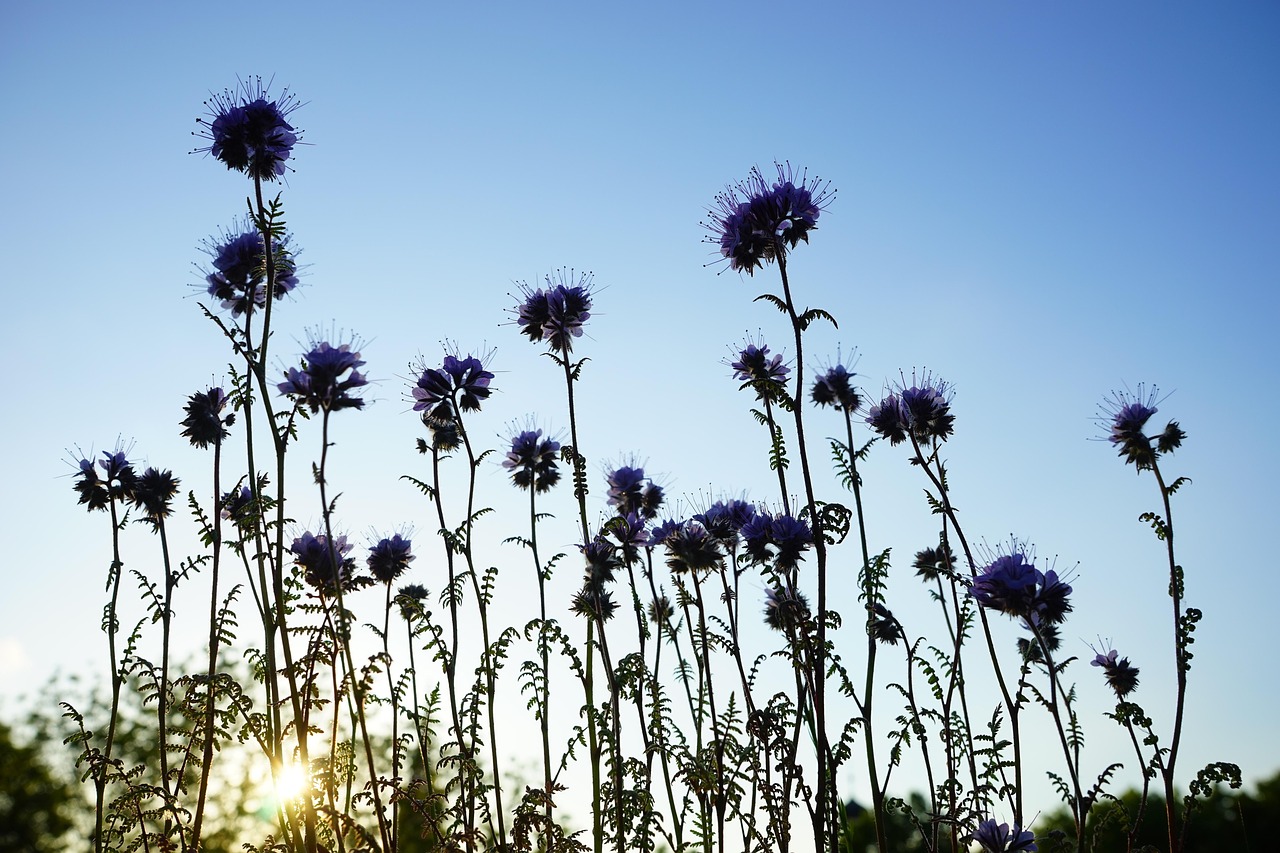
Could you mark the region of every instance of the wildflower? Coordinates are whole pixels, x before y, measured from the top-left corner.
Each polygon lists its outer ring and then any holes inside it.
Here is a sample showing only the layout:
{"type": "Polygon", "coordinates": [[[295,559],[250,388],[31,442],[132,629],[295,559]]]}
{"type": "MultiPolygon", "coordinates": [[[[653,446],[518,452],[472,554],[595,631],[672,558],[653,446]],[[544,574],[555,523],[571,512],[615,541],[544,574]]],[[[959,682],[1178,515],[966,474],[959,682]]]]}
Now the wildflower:
{"type": "Polygon", "coordinates": [[[1016,823],[1011,831],[1007,823],[997,824],[993,818],[980,822],[976,831],[970,836],[972,841],[977,841],[985,853],[1033,853],[1038,850],[1033,833],[1028,830],[1023,830],[1016,823]]]}
{"type": "Polygon", "coordinates": [[[870,628],[871,635],[878,641],[891,645],[896,645],[897,641],[904,636],[902,627],[893,615],[891,611],[882,604],[877,603],[873,607],[873,616],[870,628]]]}
{"type": "Polygon", "coordinates": [[[769,347],[765,345],[758,346],[749,342],[740,352],[738,359],[730,365],[734,372],[734,378],[742,382],[741,389],[752,388],[761,400],[776,400],[785,396],[787,378],[791,370],[783,362],[783,358],[779,353],[769,360],[769,347]]]}
{"type": "Polygon", "coordinates": [[[531,488],[540,493],[550,490],[559,480],[557,457],[561,446],[559,442],[549,438],[542,438],[542,429],[522,431],[511,438],[511,448],[502,464],[511,474],[512,480],[517,487],[527,490],[531,488]]]}
{"type": "Polygon", "coordinates": [[[646,544],[649,547],[656,547],[663,544],[669,537],[683,526],[683,522],[667,519],[650,530],[646,544]]]}
{"type": "Polygon", "coordinates": [[[190,396],[184,410],[187,416],[180,423],[184,428],[182,435],[188,438],[192,445],[205,450],[210,444],[217,445],[229,435],[226,427],[234,423],[234,414],[228,414],[224,419],[221,414],[229,399],[220,387],[212,387],[204,392],[199,392],[190,396]]]}
{"type": "Polygon", "coordinates": [[[143,511],[143,518],[157,528],[163,520],[172,513],[171,503],[178,490],[179,482],[170,471],[150,467],[137,479],[132,501],[143,511]]]}
{"type": "Polygon", "coordinates": [[[603,537],[598,536],[589,543],[578,546],[586,561],[586,582],[592,586],[598,586],[613,581],[615,572],[622,564],[617,555],[615,546],[603,537]]]}
{"type": "Polygon", "coordinates": [[[294,539],[290,549],[297,564],[304,569],[306,581],[323,593],[333,592],[340,582],[343,589],[352,589],[357,585],[353,573],[355,566],[354,560],[346,556],[352,547],[344,536],[335,536],[331,546],[326,534],[314,535],[305,531],[301,537],[294,539]]]}
{"type": "Polygon", "coordinates": [[[286,88],[278,98],[270,99],[260,77],[240,83],[235,90],[227,89],[205,102],[211,120],[197,119],[202,129],[197,133],[211,144],[195,151],[209,154],[232,170],[242,172],[257,180],[273,181],[285,176],[286,162],[300,135],[286,118],[300,105],[295,96],[286,88]]]}
{"type": "Polygon", "coordinates": [[[608,590],[588,584],[573,597],[570,608],[575,614],[604,622],[609,620],[615,613],[617,606],[608,590]]]}
{"type": "Polygon", "coordinates": [[[367,565],[373,575],[377,580],[388,584],[409,568],[409,563],[416,559],[411,552],[411,540],[404,538],[398,533],[389,538],[383,538],[371,548],[367,558],[367,565]]]}
{"type": "Polygon", "coordinates": [[[866,422],[876,432],[895,446],[911,437],[921,445],[936,440],[945,440],[953,433],[954,417],[950,410],[951,388],[947,383],[925,372],[918,380],[913,372],[911,387],[906,387],[905,379],[897,391],[886,396],[880,403],[869,410],[866,422]]]}
{"type": "Polygon", "coordinates": [[[1034,628],[1044,623],[1052,625],[1061,623],[1072,608],[1068,598],[1073,589],[1060,579],[1055,571],[1041,572],[1028,559],[1021,546],[1015,542],[1010,554],[997,556],[973,581],[971,590],[974,597],[983,606],[1030,622],[1034,628]]]}
{"type": "Polygon", "coordinates": [[[632,465],[622,465],[606,471],[608,505],[616,507],[619,517],[634,514],[647,520],[655,518],[664,498],[663,489],[646,477],[644,468],[632,465]]]}
{"type": "Polygon", "coordinates": [[[852,414],[860,408],[862,403],[861,397],[852,384],[852,379],[855,374],[849,371],[842,365],[836,364],[818,376],[812,388],[811,397],[814,403],[820,406],[831,406],[837,410],[852,414]]]}
{"type": "Polygon", "coordinates": [[[514,310],[522,333],[528,336],[532,343],[545,342],[553,352],[567,357],[571,351],[573,339],[582,336],[584,323],[591,317],[592,297],[592,272],[576,274],[573,270],[562,269],[545,277],[546,289],[533,289],[521,284],[523,299],[514,310]]]}
{"type": "Polygon", "coordinates": [[[702,513],[693,516],[693,520],[703,525],[711,535],[730,546],[736,545],[739,531],[756,515],[756,508],[751,504],[742,500],[733,499],[728,501],[718,501],[702,513]]]}
{"type": "Polygon", "coordinates": [[[1099,420],[1105,424],[1108,431],[1107,437],[1127,464],[1133,463],[1138,471],[1152,468],[1159,455],[1171,452],[1181,446],[1186,434],[1176,421],[1170,421],[1158,436],[1149,437],[1143,433],[1147,423],[1157,412],[1158,388],[1154,387],[1147,393],[1143,384],[1139,382],[1136,392],[1113,392],[1103,403],[1099,420]]]}
{"type": "Polygon", "coordinates": [[[232,522],[243,532],[251,530],[257,517],[257,511],[252,490],[247,484],[238,490],[232,490],[221,497],[221,517],[232,522]]]}
{"type": "Polygon", "coordinates": [[[938,548],[926,548],[916,552],[913,563],[917,576],[930,582],[941,576],[951,577],[956,558],[954,552],[944,543],[940,543],[938,548]]]}
{"type": "Polygon", "coordinates": [[[105,509],[112,500],[132,500],[137,484],[137,476],[123,451],[103,451],[104,459],[99,461],[96,467],[89,459],[80,459],[77,463],[79,470],[73,489],[79,494],[78,504],[84,504],[89,511],[105,509]],[[97,468],[103,469],[103,475],[97,474],[97,468]]]}
{"type": "Polygon", "coordinates": [[[1131,665],[1129,658],[1119,658],[1116,650],[1112,649],[1105,654],[1098,652],[1090,665],[1102,668],[1108,684],[1116,694],[1118,699],[1122,699],[1136,688],[1139,682],[1139,669],[1131,665]]]}
{"type": "Polygon", "coordinates": [[[789,164],[776,164],[778,179],[772,183],[766,181],[758,168],[753,168],[745,181],[729,186],[715,197],[715,209],[705,226],[710,232],[710,240],[718,244],[721,255],[728,260],[730,268],[751,274],[765,263],[781,258],[801,241],[808,242],[809,232],[815,228],[817,219],[835,195],[829,184],[817,178],[809,179],[806,170],[800,174],[798,182],[789,164]]]}
{"type": "Polygon", "coordinates": [[[660,595],[652,600],[648,607],[648,615],[649,621],[661,626],[667,625],[674,616],[674,608],[669,598],[665,595],[660,595]]]}
{"type": "Polygon", "coordinates": [[[810,616],[810,608],[805,596],[789,586],[779,586],[766,590],[766,600],[764,612],[766,624],[775,630],[789,632],[798,630],[810,616]]]}
{"type": "Polygon", "coordinates": [[[805,552],[813,543],[813,534],[806,523],[788,515],[773,516],[765,512],[759,512],[741,530],[747,554],[758,564],[772,560],[780,571],[794,569],[805,552]]]}
{"type": "Polygon", "coordinates": [[[443,404],[435,409],[423,411],[421,417],[422,423],[430,430],[432,437],[431,447],[438,452],[447,452],[457,449],[461,443],[461,435],[458,424],[448,404],[443,404]]]}
{"type": "Polygon", "coordinates": [[[407,623],[422,612],[422,603],[429,596],[426,588],[417,584],[410,584],[400,588],[396,596],[396,601],[399,606],[402,617],[407,623]]]}
{"type": "Polygon", "coordinates": [[[631,513],[625,516],[615,516],[606,523],[605,528],[617,539],[621,554],[621,564],[626,565],[631,565],[638,561],[640,549],[645,547],[648,543],[648,535],[645,529],[645,521],[641,516],[635,513],[631,513]]]}
{"type": "MultiPolygon", "coordinates": [[[[213,270],[205,272],[206,291],[214,298],[219,300],[223,309],[230,310],[233,317],[246,313],[253,307],[263,308],[267,300],[265,252],[262,234],[249,221],[237,224],[218,238],[210,238],[204,242],[203,248],[213,259],[213,270]]],[[[287,234],[272,240],[274,280],[273,285],[273,298],[279,300],[297,288],[296,264],[290,250],[291,236],[287,234]]]]}
{"type": "Polygon", "coordinates": [[[319,342],[304,357],[305,365],[304,369],[290,368],[285,375],[285,381],[278,384],[280,393],[294,396],[301,403],[309,407],[313,413],[321,410],[332,411],[347,408],[363,408],[364,400],[348,393],[367,384],[367,378],[356,369],[366,363],[360,359],[360,352],[352,352],[350,343],[334,347],[327,342],[319,342]],[[351,371],[345,380],[341,378],[347,371],[351,371]]]}
{"type": "Polygon", "coordinates": [[[424,369],[411,393],[415,401],[413,408],[417,412],[447,402],[457,407],[458,411],[479,411],[481,401],[487,399],[492,391],[489,385],[494,376],[479,358],[469,355],[464,358],[446,354],[441,369],[424,369]]]}
{"type": "Polygon", "coordinates": [[[663,541],[667,554],[666,563],[672,572],[707,572],[722,565],[725,555],[718,540],[709,534],[705,528],[696,522],[689,521],[669,533],[663,541]]]}

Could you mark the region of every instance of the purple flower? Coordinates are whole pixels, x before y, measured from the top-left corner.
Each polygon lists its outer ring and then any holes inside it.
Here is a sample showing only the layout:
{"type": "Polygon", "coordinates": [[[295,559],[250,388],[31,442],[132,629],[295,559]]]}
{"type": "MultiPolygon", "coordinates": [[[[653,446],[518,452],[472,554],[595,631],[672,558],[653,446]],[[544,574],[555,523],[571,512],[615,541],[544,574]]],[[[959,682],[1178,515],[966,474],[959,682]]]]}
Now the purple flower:
{"type": "Polygon", "coordinates": [[[616,570],[623,565],[617,555],[617,548],[610,542],[601,536],[597,536],[589,543],[578,546],[584,558],[586,566],[585,578],[588,585],[599,587],[606,583],[613,582],[616,570]]]}
{"type": "Polygon", "coordinates": [[[753,168],[745,181],[728,187],[716,197],[710,220],[704,224],[731,269],[753,274],[755,269],[782,256],[801,241],[808,242],[809,232],[815,228],[817,219],[835,195],[829,184],[817,178],[809,179],[806,170],[797,178],[789,164],[775,163],[778,177],[776,182],[767,182],[758,168],[753,168]]]}
{"type": "Polygon", "coordinates": [[[1157,412],[1158,390],[1154,385],[1148,394],[1143,384],[1139,383],[1135,393],[1128,390],[1112,392],[1111,396],[1103,401],[1099,418],[1107,430],[1107,437],[1127,464],[1134,464],[1138,471],[1151,468],[1161,454],[1171,452],[1180,446],[1186,435],[1176,421],[1170,421],[1160,435],[1149,437],[1143,433],[1147,423],[1157,412]]]}
{"type": "Polygon", "coordinates": [[[953,433],[954,417],[950,409],[952,390],[947,382],[933,377],[928,371],[918,378],[913,371],[910,387],[906,385],[905,379],[896,391],[886,396],[880,403],[869,410],[866,421],[875,432],[895,446],[911,438],[922,445],[935,440],[945,440],[953,433]]]}
{"type": "Polygon", "coordinates": [[[306,582],[324,593],[333,593],[340,582],[344,590],[352,589],[356,586],[353,574],[356,562],[347,556],[352,547],[344,536],[335,537],[331,546],[325,534],[315,535],[305,531],[301,537],[294,539],[290,549],[297,564],[304,569],[306,582]]]}
{"type": "Polygon", "coordinates": [[[704,512],[693,516],[693,520],[703,525],[712,536],[732,547],[736,545],[739,531],[757,514],[755,506],[743,500],[732,499],[728,501],[717,501],[704,512]]]}
{"type": "Polygon", "coordinates": [[[488,399],[493,391],[489,386],[495,374],[485,369],[484,361],[471,355],[461,358],[451,354],[445,356],[440,369],[425,368],[412,391],[415,411],[422,411],[446,403],[457,407],[459,411],[480,411],[481,401],[488,399]]]}
{"type": "Polygon", "coordinates": [[[290,368],[285,375],[285,381],[278,384],[280,393],[292,396],[315,412],[323,411],[335,411],[346,408],[363,408],[364,400],[349,393],[367,384],[367,378],[356,369],[364,365],[359,352],[352,352],[350,343],[334,347],[327,342],[319,342],[304,357],[305,365],[302,369],[290,368]]]}
{"type": "Polygon", "coordinates": [[[741,528],[747,554],[757,563],[773,561],[778,569],[783,571],[795,569],[804,553],[813,543],[812,532],[806,523],[789,515],[781,514],[775,517],[764,511],[758,513],[741,528]]]}
{"type": "Polygon", "coordinates": [[[978,842],[985,853],[1035,853],[1038,849],[1032,831],[1023,830],[1016,823],[1011,831],[1008,824],[997,824],[993,818],[980,822],[976,831],[972,834],[971,839],[978,842]]]}
{"type": "Polygon", "coordinates": [[[811,397],[814,403],[820,406],[833,406],[836,410],[854,413],[861,407],[861,397],[853,385],[852,380],[855,375],[840,364],[836,364],[818,376],[812,388],[811,397]]]}
{"type": "Polygon", "coordinates": [[[242,172],[257,180],[274,181],[284,176],[288,159],[301,134],[287,120],[288,115],[300,105],[295,96],[286,88],[278,98],[270,99],[261,79],[257,77],[214,95],[205,103],[210,119],[197,118],[201,128],[197,135],[209,141],[209,145],[195,151],[209,154],[232,170],[242,172]]]}
{"type": "Polygon", "coordinates": [[[99,461],[96,467],[88,458],[82,458],[76,463],[79,470],[73,487],[79,496],[78,503],[86,506],[89,511],[106,509],[113,500],[132,501],[137,485],[137,476],[126,457],[125,450],[103,451],[104,459],[99,461]],[[104,470],[102,475],[97,474],[97,468],[104,470]]]}
{"type": "Polygon", "coordinates": [[[389,584],[406,570],[415,557],[411,552],[411,540],[404,538],[398,533],[389,538],[383,538],[371,548],[367,558],[367,565],[374,577],[379,581],[389,584]]]}
{"type": "Polygon", "coordinates": [[[666,552],[666,564],[673,573],[688,572],[708,572],[723,565],[725,554],[719,541],[697,522],[689,521],[669,533],[662,541],[666,552]]]}
{"type": "Polygon", "coordinates": [[[1028,621],[1029,627],[1043,631],[1044,627],[1060,624],[1072,609],[1069,598],[1073,588],[1058,577],[1056,571],[1041,572],[1030,562],[1022,544],[1014,542],[1010,554],[997,556],[972,582],[971,593],[982,606],[1028,621]]]}
{"type": "Polygon", "coordinates": [[[669,519],[662,522],[650,530],[646,545],[649,547],[656,547],[663,544],[667,538],[677,531],[683,526],[684,522],[669,519]]]}
{"type": "Polygon", "coordinates": [[[639,514],[631,513],[625,516],[616,516],[608,521],[605,528],[617,541],[622,554],[621,561],[623,565],[631,565],[638,561],[640,550],[649,544],[645,521],[639,514]]]}
{"type": "Polygon", "coordinates": [[[149,467],[137,479],[131,501],[142,510],[144,520],[150,523],[158,529],[162,521],[172,513],[172,500],[178,491],[179,482],[170,471],[149,467]]]}
{"type": "Polygon", "coordinates": [[[417,584],[410,584],[400,588],[397,593],[396,598],[402,618],[407,622],[420,615],[423,608],[422,604],[428,596],[427,588],[417,584]]]}
{"type": "Polygon", "coordinates": [[[916,552],[913,563],[917,576],[927,581],[933,581],[940,575],[951,577],[956,560],[955,555],[947,545],[941,544],[936,548],[927,548],[916,552]]]}
{"type": "Polygon", "coordinates": [[[768,346],[748,342],[738,355],[738,360],[731,363],[735,379],[743,382],[741,389],[752,388],[756,393],[758,398],[764,400],[776,400],[785,396],[787,378],[791,370],[783,363],[783,356],[777,353],[770,359],[768,346]]]}
{"type": "Polygon", "coordinates": [[[655,518],[664,498],[663,489],[646,477],[643,467],[630,465],[622,465],[606,472],[608,504],[615,507],[619,516],[634,514],[646,520],[655,518]]]}
{"type": "Polygon", "coordinates": [[[788,585],[775,587],[766,590],[766,599],[764,612],[766,624],[775,630],[789,633],[801,628],[810,615],[810,608],[805,596],[788,585]]]}
{"type": "Polygon", "coordinates": [[[532,289],[526,285],[520,285],[523,298],[514,310],[522,333],[528,336],[532,343],[546,342],[551,351],[565,357],[571,352],[573,339],[582,336],[584,323],[589,319],[592,305],[592,273],[578,273],[562,269],[545,277],[546,289],[532,289]]]}
{"type": "Polygon", "coordinates": [[[509,471],[516,486],[526,490],[532,488],[539,493],[547,491],[555,485],[560,477],[557,460],[561,443],[550,438],[542,438],[542,429],[523,430],[511,438],[511,448],[502,464],[509,471]]]}
{"type": "Polygon", "coordinates": [[[1136,688],[1139,682],[1139,669],[1131,665],[1129,658],[1119,658],[1116,650],[1112,649],[1105,654],[1098,652],[1090,665],[1102,668],[1108,684],[1114,691],[1118,699],[1122,699],[1136,688]]]}
{"type": "MultiPolygon", "coordinates": [[[[248,311],[253,307],[262,308],[267,300],[265,252],[262,235],[248,220],[234,224],[232,229],[203,242],[203,248],[212,258],[213,270],[203,270],[207,292],[235,317],[248,311]]],[[[296,264],[290,247],[291,235],[273,238],[272,245],[274,277],[273,297],[278,300],[294,290],[298,284],[296,264]]]]}
{"type": "Polygon", "coordinates": [[[251,530],[256,520],[258,513],[255,503],[252,489],[246,485],[237,490],[233,490],[223,495],[221,501],[221,517],[231,522],[244,533],[251,530]]]}
{"type": "Polygon", "coordinates": [[[229,434],[226,428],[234,422],[234,414],[228,414],[224,419],[221,414],[229,399],[220,387],[212,387],[205,391],[192,395],[184,407],[187,416],[180,422],[184,428],[182,435],[188,438],[193,446],[204,449],[211,445],[219,445],[229,434]]]}

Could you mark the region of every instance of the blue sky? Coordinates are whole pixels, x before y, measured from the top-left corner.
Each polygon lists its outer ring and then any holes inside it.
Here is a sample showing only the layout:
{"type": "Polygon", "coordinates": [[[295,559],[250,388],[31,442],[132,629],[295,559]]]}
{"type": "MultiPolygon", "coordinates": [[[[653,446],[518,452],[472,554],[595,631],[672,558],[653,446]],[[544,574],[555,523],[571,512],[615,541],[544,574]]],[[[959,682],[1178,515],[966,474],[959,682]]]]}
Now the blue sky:
{"type": "MultiPolygon", "coordinates": [[[[832,311],[840,330],[815,329],[806,368],[857,347],[862,384],[873,397],[902,370],[924,365],[956,385],[957,434],[948,446],[956,498],[971,533],[995,542],[1016,533],[1076,572],[1076,610],[1065,634],[1081,654],[1102,634],[1143,668],[1143,703],[1168,729],[1171,668],[1160,546],[1135,519],[1158,501],[1153,484],[1122,466],[1092,420],[1108,390],[1145,381],[1171,393],[1159,408],[1190,434],[1169,468],[1192,479],[1174,508],[1190,604],[1206,611],[1196,639],[1184,767],[1228,759],[1256,779],[1280,767],[1270,711],[1280,703],[1270,649],[1280,582],[1268,559],[1280,465],[1266,429],[1280,418],[1270,372],[1276,368],[1280,234],[1280,11],[1272,4],[811,4],[743,4],[385,4],[356,13],[349,4],[272,4],[247,12],[179,4],[9,4],[0,27],[0,187],[6,305],[0,323],[16,369],[0,427],[12,464],[0,505],[9,541],[8,589],[0,601],[0,696],[29,692],[55,670],[104,669],[99,621],[107,523],[75,507],[66,450],[134,442],[135,456],[200,484],[205,459],[177,435],[184,397],[226,374],[227,352],[198,308],[199,244],[244,210],[245,182],[192,150],[202,99],[259,73],[306,102],[294,115],[305,134],[283,194],[306,285],[279,316],[274,350],[282,368],[317,326],[360,333],[374,386],[369,411],[341,419],[335,476],[347,493],[343,524],[354,534],[408,523],[429,532],[428,508],[396,477],[420,464],[411,446],[420,429],[404,398],[411,363],[454,339],[464,351],[494,348],[497,395],[485,415],[495,446],[512,421],[535,412],[553,429],[565,426],[555,370],[508,324],[517,286],[565,265],[595,272],[597,307],[586,339],[583,416],[596,483],[606,462],[639,457],[675,496],[737,494],[772,499],[762,440],[724,361],[748,333],[790,353],[780,316],[750,298],[776,286],[770,272],[748,280],[718,266],[700,225],[716,191],[779,158],[829,178],[840,191],[791,267],[800,301],[832,311]]],[[[934,538],[918,475],[895,448],[878,447],[866,471],[873,549],[895,549],[894,612],[928,618],[908,558],[934,538]]],[[[1089,700],[1100,771],[1113,736],[1095,670],[1074,670],[1089,700]]],[[[154,569],[154,545],[141,529],[131,534],[137,568],[154,569]]],[[[486,486],[508,501],[496,465],[486,486]]]]}

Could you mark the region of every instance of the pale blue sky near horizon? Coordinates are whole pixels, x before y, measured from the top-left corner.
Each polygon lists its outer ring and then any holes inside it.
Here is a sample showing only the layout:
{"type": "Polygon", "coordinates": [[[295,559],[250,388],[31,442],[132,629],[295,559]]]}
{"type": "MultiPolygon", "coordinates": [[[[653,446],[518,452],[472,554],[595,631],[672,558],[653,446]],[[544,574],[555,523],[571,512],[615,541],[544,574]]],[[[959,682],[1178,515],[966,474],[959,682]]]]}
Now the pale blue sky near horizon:
{"type": "MultiPolygon", "coordinates": [[[[1104,636],[1142,668],[1141,702],[1168,732],[1171,661],[1162,549],[1136,517],[1158,503],[1154,483],[1121,464],[1093,418],[1110,390],[1146,381],[1169,393],[1156,419],[1178,419],[1190,437],[1166,467],[1193,480],[1174,503],[1189,604],[1205,611],[1194,649],[1183,778],[1210,760],[1236,761],[1251,780],[1280,769],[1272,716],[1280,698],[1273,656],[1280,575],[1268,561],[1280,465],[1266,428],[1280,419],[1273,383],[1280,302],[1280,8],[1273,4],[810,4],[799,10],[768,3],[370,5],[284,3],[244,12],[176,4],[9,3],[0,14],[0,183],[5,305],[0,328],[17,364],[0,431],[11,458],[10,488],[0,498],[11,562],[0,618],[0,712],[56,671],[102,672],[106,657],[99,630],[107,523],[74,505],[67,449],[109,449],[122,435],[140,461],[172,468],[195,488],[208,458],[184,445],[177,424],[186,395],[225,376],[229,353],[199,309],[199,244],[243,212],[248,183],[192,149],[202,99],[252,74],[297,92],[303,137],[282,194],[305,274],[296,298],[281,304],[273,353],[283,368],[315,327],[348,329],[365,338],[372,406],[336,419],[335,481],[343,483],[347,531],[414,523],[426,554],[431,509],[397,476],[420,465],[412,446],[420,428],[404,397],[414,360],[437,361],[442,339],[493,353],[496,394],[481,428],[497,445],[511,423],[535,412],[552,430],[566,427],[558,375],[510,323],[511,293],[562,265],[594,271],[597,305],[586,335],[582,414],[599,504],[604,463],[639,457],[675,497],[732,494],[774,498],[762,437],[725,362],[746,334],[794,357],[781,316],[751,298],[777,286],[772,268],[750,278],[722,269],[700,223],[723,186],[782,159],[831,180],[838,193],[791,265],[799,301],[831,310],[840,329],[814,328],[805,371],[856,348],[862,385],[873,398],[903,370],[926,366],[955,385],[956,436],[947,445],[957,503],[974,537],[1027,537],[1074,574],[1076,611],[1063,632],[1078,655],[1104,636]]],[[[911,552],[936,540],[917,472],[900,448],[876,447],[865,471],[873,549],[894,548],[894,613],[930,618],[909,566],[911,552]]],[[[1072,671],[1090,705],[1089,736],[1112,744],[1105,687],[1083,660],[1072,671]]],[[[131,530],[131,566],[154,566],[153,542],[131,530]]],[[[838,434],[838,421],[815,411],[807,422],[814,435],[838,434]]],[[[482,475],[486,489],[511,499],[498,468],[482,475]]]]}

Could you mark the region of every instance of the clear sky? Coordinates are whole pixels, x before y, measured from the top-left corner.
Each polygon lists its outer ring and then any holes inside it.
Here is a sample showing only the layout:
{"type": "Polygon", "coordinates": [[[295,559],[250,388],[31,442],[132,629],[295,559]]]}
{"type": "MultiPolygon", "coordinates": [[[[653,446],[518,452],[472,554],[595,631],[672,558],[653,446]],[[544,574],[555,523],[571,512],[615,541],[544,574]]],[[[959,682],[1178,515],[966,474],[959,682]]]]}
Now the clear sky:
{"type": "MultiPolygon", "coordinates": [[[[108,523],[74,505],[67,449],[108,450],[122,435],[139,461],[173,468],[195,488],[208,461],[178,436],[184,397],[226,375],[227,351],[197,306],[201,242],[244,210],[245,181],[190,149],[208,93],[259,74],[297,92],[302,139],[283,195],[305,285],[277,316],[275,351],[282,367],[316,325],[359,332],[374,385],[370,409],[339,418],[334,478],[344,488],[343,526],[354,534],[412,523],[431,552],[429,508],[397,475],[422,470],[412,444],[421,429],[404,398],[413,360],[437,361],[444,338],[468,350],[495,348],[496,396],[484,415],[494,442],[528,412],[563,429],[562,392],[553,367],[507,323],[516,286],[564,265],[594,271],[598,294],[584,353],[583,415],[597,496],[603,464],[636,456],[676,495],[774,497],[759,432],[724,360],[748,332],[790,353],[780,315],[750,299],[775,285],[772,270],[751,280],[720,268],[699,224],[719,189],[780,158],[829,178],[840,191],[791,267],[800,302],[829,309],[840,330],[815,329],[809,367],[857,347],[862,385],[874,396],[899,371],[925,365],[955,385],[956,436],[948,445],[956,501],[971,533],[995,542],[1015,533],[1075,571],[1076,609],[1064,633],[1075,654],[1103,635],[1143,669],[1140,700],[1168,732],[1172,674],[1162,550],[1136,517],[1158,503],[1154,483],[1120,464],[1093,419],[1106,392],[1143,381],[1170,392],[1157,417],[1178,419],[1190,437],[1167,468],[1193,480],[1174,505],[1189,604],[1205,610],[1196,643],[1183,767],[1234,760],[1251,780],[1278,769],[1275,603],[1280,581],[1272,559],[1280,464],[1266,429],[1280,421],[1275,382],[1280,273],[1280,8],[1267,4],[655,3],[340,4],[282,2],[242,8],[162,3],[8,3],[0,13],[0,239],[5,306],[0,323],[14,370],[0,425],[11,468],[0,501],[10,567],[0,603],[0,697],[31,691],[54,671],[106,671],[100,621],[108,523]]],[[[910,554],[937,536],[904,451],[878,446],[866,472],[873,550],[895,549],[891,606],[907,623],[928,613],[909,569],[910,554]]],[[[1101,770],[1114,736],[1097,670],[1073,669],[1088,704],[1093,766],[1101,770]]],[[[129,565],[153,572],[156,547],[142,528],[131,533],[129,565]]],[[[485,487],[512,500],[496,465],[485,487]]],[[[854,612],[852,567],[838,589],[854,612]]],[[[203,608],[195,589],[178,618],[203,608]]],[[[511,623],[530,616],[509,598],[511,623]]],[[[839,431],[813,416],[815,435],[839,431]]]]}

